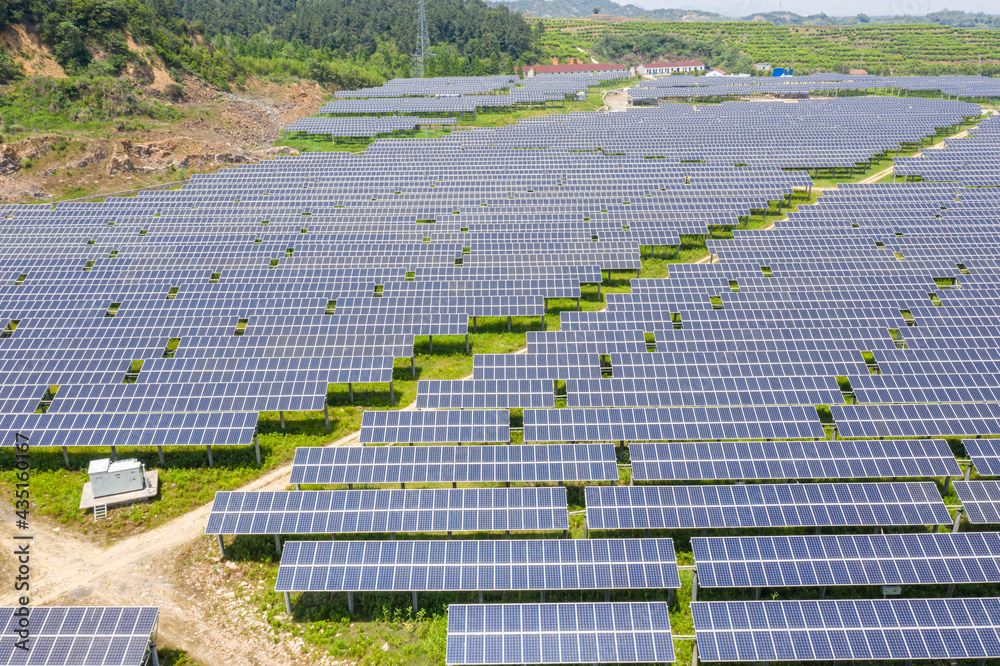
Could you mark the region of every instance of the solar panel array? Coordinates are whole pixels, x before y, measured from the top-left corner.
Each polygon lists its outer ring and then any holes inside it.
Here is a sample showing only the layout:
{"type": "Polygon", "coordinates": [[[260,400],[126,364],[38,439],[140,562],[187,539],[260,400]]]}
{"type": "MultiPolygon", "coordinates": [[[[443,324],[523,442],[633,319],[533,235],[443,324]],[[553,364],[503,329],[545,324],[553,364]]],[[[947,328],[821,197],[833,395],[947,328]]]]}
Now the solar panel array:
{"type": "Polygon", "coordinates": [[[602,663],[670,663],[675,661],[668,608],[666,602],[629,602],[623,603],[504,604],[492,605],[449,605],[446,663],[450,665],[481,664],[602,663]]]}
{"type": "Polygon", "coordinates": [[[992,532],[976,533],[939,533],[755,537],[693,537],[691,541],[701,587],[776,587],[799,586],[950,584],[1000,582],[1000,534],[992,532]]]}
{"type": "MultiPolygon", "coordinates": [[[[314,153],[195,176],[183,189],[91,203],[1,207],[0,226],[9,281],[0,286],[4,386],[22,387],[4,399],[3,442],[18,430],[44,445],[163,445],[250,444],[260,411],[320,411],[330,383],[390,383],[394,358],[412,357],[415,336],[466,336],[474,316],[542,316],[547,299],[579,297],[581,285],[600,282],[602,271],[640,270],[639,246],[678,246],[680,234],[705,234],[711,225],[734,225],[812,182],[798,167],[852,165],[934,133],[979,108],[949,100],[859,99],[803,103],[795,109],[721,107],[697,111],[676,104],[673,111],[549,116],[502,128],[453,134],[433,141],[377,140],[364,154],[314,153]],[[60,387],[49,405],[46,395],[51,385],[60,387]]],[[[573,406],[659,408],[643,425],[647,440],[822,438],[811,404],[835,398],[834,373],[856,376],[866,366],[857,353],[823,359],[817,351],[786,360],[770,355],[749,363],[728,355],[661,388],[661,373],[697,362],[678,351],[675,358],[645,356],[645,332],[676,338],[738,313],[691,300],[704,285],[723,263],[673,271],[646,299],[612,297],[607,312],[563,312],[560,332],[542,332],[526,355],[475,358],[472,383],[425,383],[418,392],[422,407],[539,409],[552,405],[545,381],[574,381],[567,398],[573,406]],[[629,376],[602,378],[601,355],[611,354],[629,376]],[[703,420],[684,411],[687,406],[724,408],[703,420]],[[717,371],[745,365],[748,370],[730,380],[717,371]],[[675,329],[671,313],[679,313],[685,332],[675,329]]],[[[439,434],[438,416],[371,441],[403,443],[506,442],[504,423],[439,434]]],[[[526,414],[530,441],[581,441],[562,421],[526,414]]],[[[587,441],[642,439],[620,411],[622,421],[587,441]]],[[[580,80],[545,76],[530,86],[577,88],[580,80]]],[[[982,386],[961,388],[971,401],[982,386]]]]}
{"type": "Polygon", "coordinates": [[[1000,169],[997,165],[997,157],[1000,152],[1000,117],[992,115],[983,119],[976,128],[969,131],[970,137],[946,140],[946,149],[937,151],[925,151],[919,156],[900,159],[894,172],[900,176],[920,176],[923,181],[953,181],[969,186],[995,187],[1000,186],[1000,169]]]}
{"type": "Polygon", "coordinates": [[[717,486],[676,486],[586,487],[587,523],[590,529],[651,529],[739,528],[822,526],[910,526],[951,524],[951,519],[934,482],[886,483],[776,484],[717,486]]]}
{"type": "Polygon", "coordinates": [[[403,541],[287,542],[283,551],[276,586],[277,591],[483,591],[609,589],[656,589],[681,587],[672,539],[553,540],[533,539],[490,541],[403,541]]]}
{"type": "Polygon", "coordinates": [[[977,473],[982,476],[1000,476],[1000,439],[967,439],[962,442],[975,467],[977,473]]]}
{"type": "Polygon", "coordinates": [[[959,98],[1000,98],[1000,83],[995,79],[978,76],[892,76],[844,75],[832,73],[817,73],[806,76],[757,77],[737,76],[702,77],[673,75],[651,80],[643,80],[629,90],[629,99],[635,103],[645,103],[659,99],[746,98],[765,95],[780,97],[808,97],[813,94],[835,97],[842,91],[855,94],[868,91],[893,94],[904,98],[911,92],[938,91],[944,96],[959,98]]]}
{"type": "Polygon", "coordinates": [[[772,661],[958,659],[991,658],[1000,656],[1000,641],[996,632],[1000,627],[1000,600],[991,598],[968,598],[964,599],[901,599],[814,601],[692,602],[692,612],[700,659],[706,662],[737,661],[772,661]]]}
{"type": "MultiPolygon", "coordinates": [[[[926,479],[960,472],[946,442],[932,437],[1000,437],[996,188],[967,186],[990,183],[993,122],[972,129],[973,138],[952,140],[941,156],[900,162],[926,170],[925,182],[842,185],[765,229],[750,229],[750,217],[813,185],[807,170],[877,168],[883,157],[934,141],[942,130],[980,117],[977,104],[928,97],[851,97],[786,103],[631,108],[627,113],[562,114],[430,140],[378,139],[363,154],[313,153],[196,176],[179,191],[112,197],[101,204],[0,206],[0,439],[7,445],[20,430],[37,445],[195,445],[249,443],[262,410],[319,411],[331,383],[391,382],[395,358],[413,357],[415,338],[467,337],[477,317],[542,317],[550,299],[575,299],[605,271],[640,271],[647,251],[663,257],[680,245],[681,236],[706,236],[711,228],[735,228],[731,239],[707,237],[708,263],[670,265],[669,277],[632,279],[630,293],[607,296],[607,308],[587,311],[561,308],[559,331],[532,331],[526,353],[475,355],[471,379],[420,382],[417,411],[366,411],[360,439],[365,443],[432,445],[302,453],[295,472],[306,484],[616,480],[611,442],[627,444],[637,480],[926,479]],[[511,409],[523,409],[523,446],[443,446],[511,441],[511,409]]],[[[585,489],[587,527],[591,530],[911,526],[952,524],[933,481],[605,486],[585,489]]],[[[567,490],[560,487],[218,492],[206,534],[390,534],[392,532],[568,530],[567,490]]],[[[647,662],[674,659],[665,604],[504,605],[452,611],[448,663],[647,662]]],[[[981,614],[996,618],[993,599],[933,607],[938,624],[893,626],[871,606],[878,625],[844,627],[862,602],[813,615],[810,605],[781,610],[785,626],[750,626],[766,608],[738,603],[726,615],[748,625],[699,625],[703,659],[752,655],[756,660],[983,655],[999,644],[981,614]]],[[[423,123],[510,105],[551,103],[598,78],[540,76],[521,90],[513,80],[410,81],[339,98],[316,122],[341,125],[395,123],[351,114],[433,116],[423,123]]],[[[799,584],[828,579],[861,581],[860,560],[905,580],[991,580],[981,553],[984,544],[956,537],[902,543],[913,569],[900,568],[899,543],[809,541],[780,562],[795,562],[799,584]]],[[[444,554],[458,547],[335,542],[290,546],[287,590],[414,589],[415,549],[444,554]]],[[[564,541],[461,544],[460,589],[482,589],[515,567],[496,558],[524,543],[525,554],[541,547],[543,581],[531,585],[580,586],[590,564],[582,544],[564,541]]],[[[612,586],[667,583],[662,542],[643,560],[608,561],[612,586]]],[[[954,483],[969,522],[1000,523],[996,483],[978,480],[954,483]]],[[[763,541],[712,561],[718,580],[767,574],[763,541]]],[[[960,96],[989,93],[985,82],[881,80],[881,87],[954,86],[960,96]]],[[[990,443],[967,444],[968,453],[987,472],[990,443]]],[[[891,607],[897,625],[912,606],[891,607]]]]}
{"type": "Polygon", "coordinates": [[[635,480],[713,480],[863,478],[960,476],[962,471],[945,440],[838,440],[805,441],[634,443],[629,446],[632,475],[635,480]]]}
{"type": "Polygon", "coordinates": [[[155,607],[28,607],[27,626],[21,624],[22,616],[14,613],[23,607],[0,607],[0,664],[37,664],[41,666],[70,666],[86,664],[96,666],[140,666],[145,663],[153,634],[157,625],[159,609],[155,607]],[[27,651],[14,644],[25,638],[17,632],[28,630],[27,651]]]}
{"type": "Polygon", "coordinates": [[[262,534],[266,535],[467,531],[547,531],[568,529],[567,497],[565,487],[531,487],[527,488],[478,488],[406,490],[343,490],[284,492],[277,491],[243,492],[220,491],[216,493],[205,534],[217,535],[262,534]]]}
{"type": "Polygon", "coordinates": [[[438,118],[423,121],[419,118],[407,117],[356,117],[324,118],[311,117],[298,120],[285,127],[285,136],[297,136],[362,137],[366,138],[393,134],[397,132],[414,132],[422,125],[455,125],[455,118],[438,118]]]}
{"type": "Polygon", "coordinates": [[[618,480],[617,460],[613,444],[603,444],[496,446],[342,447],[301,447],[296,449],[290,481],[296,484],[330,484],[361,483],[365,484],[458,482],[467,483],[510,482],[546,482],[618,480]]]}
{"type": "Polygon", "coordinates": [[[1000,481],[955,481],[955,489],[962,503],[962,507],[966,516],[970,523],[983,524],[1000,524],[1000,481]]]}

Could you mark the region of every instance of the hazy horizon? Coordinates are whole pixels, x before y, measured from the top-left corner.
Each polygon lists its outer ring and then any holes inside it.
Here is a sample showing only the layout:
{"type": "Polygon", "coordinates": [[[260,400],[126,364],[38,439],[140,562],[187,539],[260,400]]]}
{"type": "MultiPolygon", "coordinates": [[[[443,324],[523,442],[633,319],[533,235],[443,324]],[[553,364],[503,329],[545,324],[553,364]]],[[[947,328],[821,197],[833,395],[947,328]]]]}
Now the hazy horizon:
{"type": "MultiPolygon", "coordinates": [[[[787,11],[802,15],[824,13],[830,16],[853,16],[862,13],[872,16],[895,15],[919,16],[946,9],[973,12],[995,13],[999,10],[984,0],[950,0],[946,4],[940,0],[928,2],[924,0],[739,0],[706,0],[697,4],[671,2],[667,0],[631,0],[631,4],[650,9],[674,8],[709,11],[735,17],[777,11],[787,11]]],[[[630,0],[615,0],[621,4],[629,4],[630,0]]]]}

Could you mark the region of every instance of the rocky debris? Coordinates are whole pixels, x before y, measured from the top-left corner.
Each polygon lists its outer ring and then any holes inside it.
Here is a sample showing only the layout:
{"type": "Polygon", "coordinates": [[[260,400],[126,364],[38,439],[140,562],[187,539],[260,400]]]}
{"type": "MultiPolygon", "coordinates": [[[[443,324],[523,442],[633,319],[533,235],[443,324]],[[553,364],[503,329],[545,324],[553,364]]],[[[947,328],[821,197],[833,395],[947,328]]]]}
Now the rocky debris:
{"type": "MultiPolygon", "coordinates": [[[[67,193],[70,188],[92,194],[111,192],[176,180],[178,171],[210,173],[232,165],[249,164],[281,155],[297,155],[299,151],[283,146],[270,146],[285,125],[316,112],[326,95],[317,84],[306,82],[276,83],[253,79],[247,81],[253,93],[234,94],[221,92],[186,74],[176,85],[183,85],[183,101],[171,101],[178,107],[198,109],[199,113],[185,115],[175,122],[150,124],[147,128],[109,138],[87,138],[45,134],[0,146],[0,203],[33,201],[67,193]]],[[[154,85],[143,88],[150,96],[163,97],[166,93],[154,85]]]]}
{"type": "Polygon", "coordinates": [[[15,147],[11,144],[0,144],[0,174],[10,174],[19,168],[19,158],[15,147]]]}
{"type": "Polygon", "coordinates": [[[225,152],[227,153],[219,153],[213,156],[214,161],[220,163],[249,163],[251,160],[244,155],[225,152]]]}
{"type": "Polygon", "coordinates": [[[301,153],[296,149],[286,146],[273,146],[261,150],[260,153],[265,156],[293,156],[298,155],[301,153]]]}
{"type": "Polygon", "coordinates": [[[132,172],[136,170],[135,166],[132,161],[130,153],[132,148],[131,142],[127,140],[121,140],[115,147],[108,161],[106,168],[107,175],[112,176],[117,173],[132,172]]]}

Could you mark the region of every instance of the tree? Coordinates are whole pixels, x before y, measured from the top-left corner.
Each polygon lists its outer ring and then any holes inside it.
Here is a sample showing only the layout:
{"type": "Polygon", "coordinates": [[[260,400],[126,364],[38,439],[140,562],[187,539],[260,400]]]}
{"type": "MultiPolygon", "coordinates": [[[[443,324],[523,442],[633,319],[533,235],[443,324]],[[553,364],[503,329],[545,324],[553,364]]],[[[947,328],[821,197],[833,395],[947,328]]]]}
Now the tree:
{"type": "Polygon", "coordinates": [[[599,6],[594,6],[593,10],[593,14],[597,14],[601,13],[599,6]]]}

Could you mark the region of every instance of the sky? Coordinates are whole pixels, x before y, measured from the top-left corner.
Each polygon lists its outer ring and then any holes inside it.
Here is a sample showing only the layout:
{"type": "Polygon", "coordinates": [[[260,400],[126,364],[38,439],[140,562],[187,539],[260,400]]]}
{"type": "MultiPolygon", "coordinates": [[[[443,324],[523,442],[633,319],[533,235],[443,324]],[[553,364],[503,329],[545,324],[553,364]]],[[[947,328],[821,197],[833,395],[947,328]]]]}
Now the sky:
{"type": "Polygon", "coordinates": [[[935,0],[841,0],[705,0],[694,3],[689,0],[682,2],[667,0],[617,0],[622,4],[632,3],[649,9],[670,8],[700,9],[732,16],[744,16],[752,13],[783,10],[805,15],[823,12],[831,16],[851,16],[860,13],[871,15],[920,15],[945,9],[993,13],[1000,13],[1000,7],[995,0],[935,0]]]}

